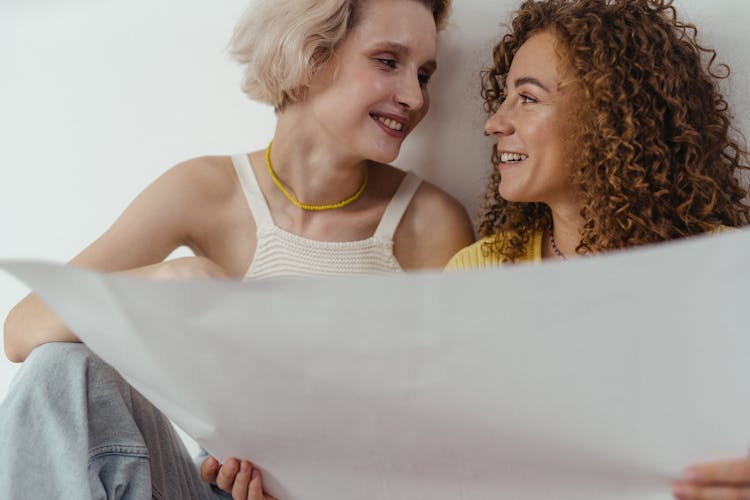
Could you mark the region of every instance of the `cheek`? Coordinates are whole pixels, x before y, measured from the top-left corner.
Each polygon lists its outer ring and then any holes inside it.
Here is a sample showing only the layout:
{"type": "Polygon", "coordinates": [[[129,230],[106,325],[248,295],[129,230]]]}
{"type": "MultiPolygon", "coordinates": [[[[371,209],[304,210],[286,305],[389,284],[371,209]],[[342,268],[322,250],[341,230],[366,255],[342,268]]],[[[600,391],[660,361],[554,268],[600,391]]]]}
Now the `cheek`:
{"type": "Polygon", "coordinates": [[[549,133],[551,148],[556,157],[561,161],[566,157],[566,148],[565,131],[563,127],[556,127],[549,133]]]}
{"type": "Polygon", "coordinates": [[[576,140],[576,136],[573,122],[567,122],[559,127],[556,132],[557,139],[556,144],[556,151],[559,159],[560,168],[568,175],[572,174],[575,167],[579,162],[578,158],[581,158],[581,146],[580,141],[576,140]]]}
{"type": "Polygon", "coordinates": [[[380,83],[371,69],[369,72],[366,68],[358,67],[355,68],[350,67],[346,68],[340,68],[330,88],[334,94],[354,98],[361,99],[371,94],[377,89],[380,83]]]}
{"type": "Polygon", "coordinates": [[[555,117],[544,117],[536,122],[532,132],[536,141],[538,146],[542,148],[547,161],[558,163],[565,157],[566,143],[568,124],[562,122],[555,117]]]}

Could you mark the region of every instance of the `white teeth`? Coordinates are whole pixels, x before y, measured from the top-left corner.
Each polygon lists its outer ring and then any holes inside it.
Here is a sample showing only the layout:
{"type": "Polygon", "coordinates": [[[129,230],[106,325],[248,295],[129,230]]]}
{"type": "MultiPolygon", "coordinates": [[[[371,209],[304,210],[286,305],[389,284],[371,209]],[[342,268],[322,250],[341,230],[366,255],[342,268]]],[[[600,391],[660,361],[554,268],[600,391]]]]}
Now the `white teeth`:
{"type": "Polygon", "coordinates": [[[506,152],[502,152],[500,156],[500,161],[503,163],[518,161],[523,161],[529,157],[525,154],[512,153],[506,152]]]}
{"type": "Polygon", "coordinates": [[[387,118],[382,117],[378,117],[378,120],[389,128],[396,131],[401,131],[403,128],[403,124],[394,120],[387,118]]]}

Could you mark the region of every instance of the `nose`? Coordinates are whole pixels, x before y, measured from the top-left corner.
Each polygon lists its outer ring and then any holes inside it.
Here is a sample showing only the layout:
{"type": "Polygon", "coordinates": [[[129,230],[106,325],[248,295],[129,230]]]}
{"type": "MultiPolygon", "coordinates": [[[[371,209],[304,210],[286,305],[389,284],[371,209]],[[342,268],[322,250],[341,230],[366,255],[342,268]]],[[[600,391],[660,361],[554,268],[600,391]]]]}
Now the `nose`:
{"type": "Polygon", "coordinates": [[[502,102],[495,112],[487,120],[485,124],[485,135],[510,135],[514,132],[514,128],[502,102]]]}
{"type": "Polygon", "coordinates": [[[426,101],[425,97],[426,91],[420,84],[418,75],[405,75],[401,80],[400,84],[394,97],[397,103],[404,108],[413,111],[419,110],[425,106],[426,101]]]}

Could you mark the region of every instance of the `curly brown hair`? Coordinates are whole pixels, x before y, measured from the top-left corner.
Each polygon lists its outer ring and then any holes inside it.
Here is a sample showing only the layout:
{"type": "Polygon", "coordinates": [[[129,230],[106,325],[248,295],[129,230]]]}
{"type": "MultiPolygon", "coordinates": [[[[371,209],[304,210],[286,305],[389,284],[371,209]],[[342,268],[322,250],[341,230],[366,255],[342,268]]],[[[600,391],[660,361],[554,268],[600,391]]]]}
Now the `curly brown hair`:
{"type": "MultiPolygon", "coordinates": [[[[711,231],[723,226],[738,227],[749,223],[748,191],[739,178],[748,168],[748,154],[741,134],[733,128],[728,104],[720,92],[718,81],[729,77],[729,67],[715,63],[716,52],[697,43],[697,27],[679,20],[670,0],[526,0],[514,16],[510,30],[493,49],[494,67],[482,72],[482,95],[487,113],[496,111],[503,98],[501,86],[517,51],[531,35],[544,31],[556,36],[558,53],[578,88],[581,100],[573,120],[577,123],[575,167],[570,181],[577,191],[583,223],[577,253],[597,252],[674,239],[711,231]]],[[[484,243],[482,250],[512,261],[522,257],[533,232],[547,229],[552,224],[550,209],[543,203],[520,203],[503,200],[498,191],[500,173],[494,168],[481,216],[480,235],[494,237],[484,243]]],[[[496,167],[500,159],[493,147],[492,162],[496,167]]]]}

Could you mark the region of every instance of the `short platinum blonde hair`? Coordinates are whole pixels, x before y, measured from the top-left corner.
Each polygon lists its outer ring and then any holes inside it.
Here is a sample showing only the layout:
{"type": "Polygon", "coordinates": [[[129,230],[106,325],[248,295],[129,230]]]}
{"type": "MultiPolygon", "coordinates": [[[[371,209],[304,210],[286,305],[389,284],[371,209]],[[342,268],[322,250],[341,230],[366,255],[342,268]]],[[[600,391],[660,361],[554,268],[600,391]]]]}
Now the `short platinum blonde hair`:
{"type": "MultiPolygon", "coordinates": [[[[245,67],[241,89],[250,99],[273,106],[277,110],[283,109],[286,105],[300,100],[316,71],[331,58],[336,47],[357,24],[364,2],[375,0],[256,0],[242,16],[236,26],[230,42],[230,55],[245,67]]],[[[405,1],[415,1],[426,6],[432,12],[438,31],[444,27],[449,14],[452,0],[400,0],[405,1]]]]}

